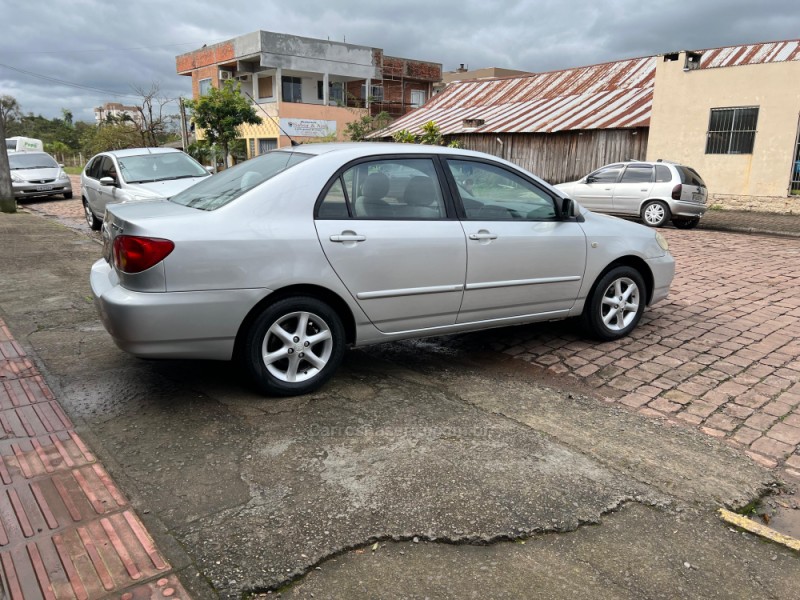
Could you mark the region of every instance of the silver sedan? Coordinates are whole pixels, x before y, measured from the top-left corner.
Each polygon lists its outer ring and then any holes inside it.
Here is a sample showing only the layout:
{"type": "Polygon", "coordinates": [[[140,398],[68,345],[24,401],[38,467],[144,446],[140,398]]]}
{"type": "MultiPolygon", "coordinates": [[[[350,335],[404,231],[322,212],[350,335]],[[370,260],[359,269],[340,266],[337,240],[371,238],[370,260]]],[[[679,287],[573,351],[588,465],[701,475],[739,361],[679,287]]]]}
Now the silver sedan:
{"type": "Polygon", "coordinates": [[[501,159],[471,151],[426,146],[366,143],[358,144],[314,144],[271,152],[231,168],[165,201],[109,205],[103,227],[104,255],[91,269],[91,286],[102,321],[118,346],[134,355],[153,358],[240,359],[264,394],[291,395],[311,392],[331,377],[340,363],[346,347],[573,317],[580,318],[591,336],[607,341],[627,335],[638,323],[645,306],[666,298],[674,273],[674,261],[661,234],[641,225],[591,213],[537,177],[501,159]]]}

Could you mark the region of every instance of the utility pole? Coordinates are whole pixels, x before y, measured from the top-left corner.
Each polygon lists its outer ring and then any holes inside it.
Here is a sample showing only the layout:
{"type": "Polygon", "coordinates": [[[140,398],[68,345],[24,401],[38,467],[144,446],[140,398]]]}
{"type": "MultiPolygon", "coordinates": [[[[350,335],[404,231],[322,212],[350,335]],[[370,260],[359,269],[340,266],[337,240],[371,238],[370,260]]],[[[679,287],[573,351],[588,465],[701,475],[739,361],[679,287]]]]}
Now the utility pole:
{"type": "Polygon", "coordinates": [[[186,119],[186,111],[183,97],[180,97],[179,100],[180,116],[181,124],[181,137],[183,146],[183,150],[186,151],[188,147],[189,143],[188,138],[188,131],[186,119]]]}

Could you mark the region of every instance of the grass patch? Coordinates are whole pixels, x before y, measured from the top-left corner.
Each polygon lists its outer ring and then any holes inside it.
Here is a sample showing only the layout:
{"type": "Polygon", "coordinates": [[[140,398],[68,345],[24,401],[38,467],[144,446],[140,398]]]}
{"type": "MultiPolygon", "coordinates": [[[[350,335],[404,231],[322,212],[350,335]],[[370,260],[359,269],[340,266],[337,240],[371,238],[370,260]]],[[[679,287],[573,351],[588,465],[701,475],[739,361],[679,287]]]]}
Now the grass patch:
{"type": "Polygon", "coordinates": [[[76,167],[68,166],[63,168],[63,169],[67,174],[72,175],[80,175],[83,169],[83,167],[75,166],[76,167]]]}

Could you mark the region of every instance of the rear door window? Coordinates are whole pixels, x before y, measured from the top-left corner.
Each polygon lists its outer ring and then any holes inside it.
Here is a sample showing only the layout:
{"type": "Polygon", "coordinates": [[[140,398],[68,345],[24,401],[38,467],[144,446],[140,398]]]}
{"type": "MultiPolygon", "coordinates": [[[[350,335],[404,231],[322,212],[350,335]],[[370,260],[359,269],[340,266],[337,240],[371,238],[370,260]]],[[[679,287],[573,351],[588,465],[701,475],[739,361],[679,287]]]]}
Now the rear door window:
{"type": "Polygon", "coordinates": [[[363,219],[420,220],[433,220],[446,218],[446,213],[443,195],[433,160],[428,158],[400,158],[361,162],[344,172],[332,183],[317,211],[317,219],[338,219],[351,217],[363,219]]]}
{"type": "Polygon", "coordinates": [[[670,170],[668,166],[662,165],[656,165],[656,182],[660,183],[672,181],[672,175],[670,170]]]}
{"type": "Polygon", "coordinates": [[[654,171],[652,166],[648,165],[628,165],[621,179],[620,183],[648,183],[653,181],[653,175],[654,171]]]}

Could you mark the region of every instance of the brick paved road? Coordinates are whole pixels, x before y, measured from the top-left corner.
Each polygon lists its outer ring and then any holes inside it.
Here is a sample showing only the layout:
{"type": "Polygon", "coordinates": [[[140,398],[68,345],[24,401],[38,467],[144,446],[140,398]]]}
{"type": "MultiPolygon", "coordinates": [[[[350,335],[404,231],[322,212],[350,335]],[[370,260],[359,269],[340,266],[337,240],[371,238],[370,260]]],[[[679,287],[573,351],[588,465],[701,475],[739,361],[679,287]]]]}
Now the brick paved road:
{"type": "Polygon", "coordinates": [[[549,325],[498,330],[493,336],[495,348],[547,370],[551,375],[564,376],[591,388],[606,401],[626,405],[644,413],[699,427],[705,432],[744,448],[753,459],[768,467],[783,466],[793,475],[800,476],[800,249],[800,240],[697,230],[693,231],[664,230],[677,262],[677,273],[669,299],[647,311],[638,329],[626,339],[604,344],[590,344],[564,326],[549,325]]]}
{"type": "MultiPolygon", "coordinates": [[[[647,415],[664,417],[693,426],[745,449],[753,459],[768,467],[781,466],[800,478],[800,286],[800,239],[699,230],[687,231],[663,229],[679,266],[670,298],[646,312],[640,327],[628,339],[602,344],[588,342],[563,323],[503,329],[480,335],[481,345],[491,339],[494,348],[541,367],[565,385],[589,386],[606,401],[624,404],[647,415]]],[[[26,207],[88,232],[77,192],[76,199],[32,202],[26,207]]],[[[780,227],[796,228],[796,217],[785,217],[780,227]]],[[[739,213],[749,224],[759,214],[739,213]]],[[[770,220],[768,227],[778,227],[770,220]]]]}

